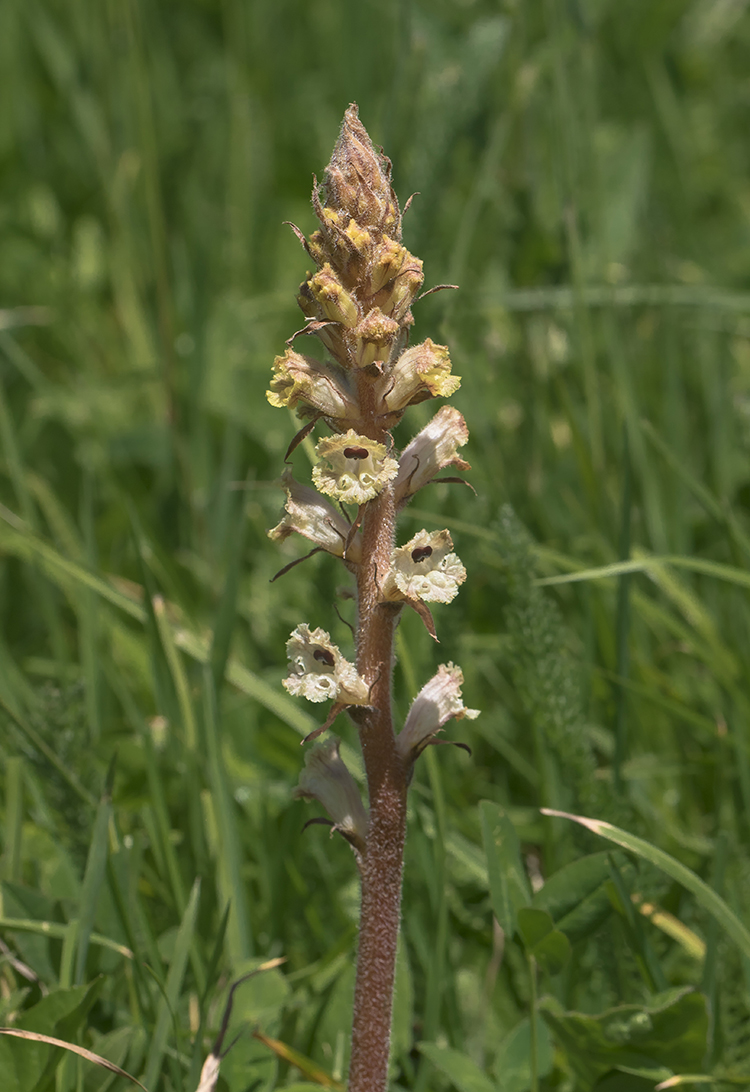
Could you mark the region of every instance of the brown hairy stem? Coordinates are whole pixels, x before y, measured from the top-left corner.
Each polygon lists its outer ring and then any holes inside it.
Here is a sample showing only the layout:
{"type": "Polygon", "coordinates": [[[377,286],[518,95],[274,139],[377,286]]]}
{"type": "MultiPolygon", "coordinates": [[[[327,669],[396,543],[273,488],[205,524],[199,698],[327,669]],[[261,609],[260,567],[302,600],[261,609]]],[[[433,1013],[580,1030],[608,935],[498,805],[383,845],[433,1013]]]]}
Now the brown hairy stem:
{"type": "Polygon", "coordinates": [[[370,818],[366,848],[361,860],[361,910],[349,1085],[349,1092],[386,1092],[394,979],[399,924],[406,811],[407,773],[396,751],[391,712],[391,685],[394,636],[400,613],[399,605],[378,603],[380,581],[387,570],[393,545],[395,518],[393,491],[389,485],[367,508],[363,527],[363,551],[358,576],[358,672],[371,686],[371,707],[358,712],[357,719],[369,788],[370,818]]]}

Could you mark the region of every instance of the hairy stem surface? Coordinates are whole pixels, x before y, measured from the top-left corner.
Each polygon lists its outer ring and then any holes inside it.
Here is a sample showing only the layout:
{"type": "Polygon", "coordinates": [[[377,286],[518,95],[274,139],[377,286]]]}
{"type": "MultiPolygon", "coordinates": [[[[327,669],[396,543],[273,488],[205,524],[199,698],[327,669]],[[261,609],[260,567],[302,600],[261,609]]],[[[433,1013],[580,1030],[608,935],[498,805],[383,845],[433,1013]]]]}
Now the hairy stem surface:
{"type": "Polygon", "coordinates": [[[386,1092],[395,965],[399,926],[406,811],[407,774],[395,749],[391,710],[391,682],[394,634],[401,608],[394,604],[378,604],[378,585],[389,565],[394,535],[394,501],[390,486],[368,506],[363,527],[363,555],[358,578],[358,671],[371,687],[371,706],[357,717],[369,789],[370,817],[366,851],[361,860],[361,910],[349,1085],[349,1092],[386,1092]]]}

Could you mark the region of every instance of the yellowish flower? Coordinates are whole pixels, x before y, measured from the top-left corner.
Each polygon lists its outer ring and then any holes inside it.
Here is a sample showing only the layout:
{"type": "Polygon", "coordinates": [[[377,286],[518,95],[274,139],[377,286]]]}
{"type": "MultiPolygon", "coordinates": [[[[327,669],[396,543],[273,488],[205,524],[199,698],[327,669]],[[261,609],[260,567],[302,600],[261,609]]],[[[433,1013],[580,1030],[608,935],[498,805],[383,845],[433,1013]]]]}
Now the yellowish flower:
{"type": "Polygon", "coordinates": [[[383,584],[383,594],[388,600],[417,599],[427,602],[449,603],[453,600],[466,577],[466,570],[453,550],[451,536],[447,530],[431,532],[422,529],[404,546],[393,551],[390,570],[383,584]]]}
{"type": "Polygon", "coordinates": [[[287,653],[290,663],[290,674],[282,683],[288,692],[296,696],[303,696],[314,702],[330,700],[349,705],[367,705],[369,700],[369,689],[352,664],[344,658],[336,645],[332,643],[329,634],[319,628],[311,631],[308,625],[303,623],[296,627],[287,643],[287,653]]]}
{"type": "Polygon", "coordinates": [[[346,433],[324,438],[317,444],[316,453],[322,460],[312,471],[313,480],[318,490],[344,503],[361,505],[379,494],[388,482],[398,474],[398,463],[387,454],[384,445],[356,433],[351,429],[346,433]]]}

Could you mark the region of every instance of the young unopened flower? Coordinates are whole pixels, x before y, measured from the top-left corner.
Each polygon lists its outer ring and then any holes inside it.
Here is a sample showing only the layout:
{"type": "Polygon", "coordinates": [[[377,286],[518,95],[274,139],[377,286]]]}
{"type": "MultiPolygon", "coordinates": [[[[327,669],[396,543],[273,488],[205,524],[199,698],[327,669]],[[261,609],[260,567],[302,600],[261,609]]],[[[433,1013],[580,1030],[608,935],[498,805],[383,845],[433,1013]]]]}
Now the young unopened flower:
{"type": "Polygon", "coordinates": [[[466,578],[466,570],[453,550],[451,536],[447,530],[431,532],[422,529],[404,546],[393,551],[390,570],[383,585],[383,594],[387,600],[417,599],[427,602],[450,603],[456,595],[459,587],[466,578]]]}
{"type": "MultiPolygon", "coordinates": [[[[350,527],[342,513],[310,487],[300,484],[294,479],[290,470],[286,470],[282,477],[282,483],[287,493],[284,515],[279,523],[268,532],[268,537],[277,541],[284,541],[293,531],[303,536],[316,546],[338,557],[343,557],[350,527]]],[[[354,535],[346,551],[346,560],[357,563],[361,555],[361,535],[354,535]]]]}
{"type": "Polygon", "coordinates": [[[465,708],[461,696],[463,677],[461,669],[450,663],[440,666],[437,673],[421,690],[412,705],[403,728],[397,738],[396,744],[398,752],[405,761],[415,760],[449,719],[476,718],[481,711],[465,708]]]}
{"type": "Polygon", "coordinates": [[[400,328],[397,322],[387,316],[377,308],[373,308],[353,332],[356,338],[356,360],[359,367],[366,367],[377,361],[386,361],[390,354],[390,346],[394,344],[400,333],[400,328]]]}
{"type": "Polygon", "coordinates": [[[266,397],[272,406],[293,408],[299,403],[332,419],[340,420],[355,419],[359,412],[355,393],[346,372],[338,365],[328,362],[322,362],[288,348],[284,356],[277,356],[274,361],[274,373],[266,397]]]}
{"type": "Polygon", "coordinates": [[[325,438],[318,443],[316,452],[323,462],[313,468],[312,475],[315,485],[321,492],[334,497],[341,502],[360,505],[378,495],[387,483],[398,474],[398,462],[386,454],[386,446],[350,430],[346,433],[325,438]]]}
{"type": "Polygon", "coordinates": [[[454,407],[444,406],[414,438],[403,452],[399,461],[399,471],[394,483],[394,491],[397,505],[402,503],[429,482],[443,469],[452,465],[462,471],[470,469],[470,464],[458,456],[457,449],[465,444],[469,435],[463,416],[454,407]]]}
{"type": "Polygon", "coordinates": [[[323,805],[334,824],[332,829],[340,832],[360,853],[364,852],[367,834],[368,818],[359,790],[348,769],[339,754],[339,740],[333,738],[314,746],[305,753],[305,763],[293,796],[298,798],[315,799],[323,805]]]}
{"type": "Polygon", "coordinates": [[[282,683],[289,693],[303,696],[314,702],[322,702],[330,699],[346,705],[367,705],[369,700],[369,689],[352,664],[342,656],[337,646],[331,642],[329,634],[319,628],[311,631],[307,624],[300,624],[292,633],[286,647],[290,665],[290,674],[282,683]]]}
{"type": "Polygon", "coordinates": [[[460,377],[451,375],[451,364],[447,347],[436,344],[429,338],[424,342],[405,351],[397,360],[391,373],[379,382],[379,392],[389,411],[394,412],[401,411],[407,407],[433,397],[449,397],[460,387],[460,377]]]}
{"type": "Polygon", "coordinates": [[[330,264],[326,263],[321,270],[317,273],[307,282],[311,293],[321,310],[322,316],[332,321],[341,323],[347,327],[355,327],[359,320],[359,311],[355,300],[340,282],[330,264]]]}

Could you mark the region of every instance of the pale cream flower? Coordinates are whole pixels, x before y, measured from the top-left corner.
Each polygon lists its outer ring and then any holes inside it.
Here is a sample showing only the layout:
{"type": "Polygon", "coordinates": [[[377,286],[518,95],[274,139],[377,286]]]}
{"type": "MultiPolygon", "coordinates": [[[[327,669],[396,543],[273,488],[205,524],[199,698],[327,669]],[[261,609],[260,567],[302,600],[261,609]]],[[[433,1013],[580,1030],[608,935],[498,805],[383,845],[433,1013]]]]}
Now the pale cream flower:
{"type": "Polygon", "coordinates": [[[339,754],[340,741],[334,737],[322,743],[315,745],[305,753],[305,767],[301,772],[298,785],[294,792],[295,798],[315,799],[322,804],[334,823],[332,829],[340,832],[360,852],[364,852],[368,825],[368,816],[355,781],[339,754]]]}
{"type": "Polygon", "coordinates": [[[360,505],[378,495],[387,483],[398,474],[398,462],[386,454],[385,446],[351,430],[346,433],[324,438],[317,444],[316,453],[323,461],[314,467],[312,473],[313,481],[320,492],[333,496],[341,502],[360,505]]]}
{"type": "Polygon", "coordinates": [[[444,406],[414,438],[402,453],[399,462],[399,471],[394,483],[394,492],[397,505],[401,503],[428,483],[443,469],[452,465],[462,471],[471,469],[470,464],[458,457],[457,450],[467,442],[469,434],[463,417],[459,411],[450,406],[444,406]]]}
{"type": "Polygon", "coordinates": [[[404,546],[393,551],[390,570],[384,581],[383,594],[388,600],[417,599],[427,602],[448,603],[452,601],[466,577],[466,570],[453,550],[451,536],[447,530],[431,532],[422,529],[404,546]]]}
{"type": "Polygon", "coordinates": [[[340,420],[355,419],[359,413],[356,395],[344,370],[338,364],[322,362],[288,348],[284,355],[276,357],[273,365],[274,373],[266,397],[272,406],[294,408],[298,403],[317,411],[329,418],[340,420]]]}
{"type": "Polygon", "coordinates": [[[398,412],[413,404],[435,397],[449,397],[460,387],[460,378],[451,374],[451,362],[447,347],[435,344],[429,337],[425,342],[406,350],[396,361],[391,372],[379,381],[376,390],[390,412],[398,412]]]}
{"type": "Polygon", "coordinates": [[[369,700],[369,689],[352,664],[342,656],[337,646],[331,642],[329,634],[319,628],[311,631],[308,625],[303,623],[296,627],[287,643],[287,653],[290,663],[290,674],[282,683],[289,693],[303,696],[314,702],[322,702],[330,699],[346,705],[367,705],[369,700]]]}
{"type": "Polygon", "coordinates": [[[437,673],[422,689],[413,702],[403,728],[396,740],[397,751],[405,761],[416,759],[449,719],[476,718],[481,711],[465,708],[461,696],[463,677],[461,669],[450,663],[440,666],[437,673]]]}
{"type": "MultiPolygon", "coordinates": [[[[277,526],[268,531],[268,537],[277,541],[283,541],[295,531],[317,546],[338,557],[343,557],[350,526],[343,514],[311,487],[300,484],[293,477],[291,471],[287,469],[282,476],[282,483],[287,493],[284,515],[277,526]]],[[[361,555],[361,535],[354,535],[346,553],[346,561],[358,562],[361,555]]]]}

